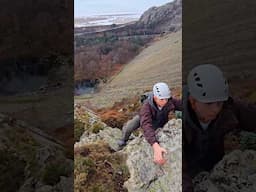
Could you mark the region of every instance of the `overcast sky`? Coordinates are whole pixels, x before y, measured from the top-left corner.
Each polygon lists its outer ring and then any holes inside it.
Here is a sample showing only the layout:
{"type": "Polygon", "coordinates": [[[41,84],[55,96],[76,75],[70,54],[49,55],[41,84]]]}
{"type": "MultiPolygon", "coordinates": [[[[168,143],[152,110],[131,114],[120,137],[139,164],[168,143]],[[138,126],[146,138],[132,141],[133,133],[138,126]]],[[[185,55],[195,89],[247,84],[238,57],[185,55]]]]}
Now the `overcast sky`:
{"type": "Polygon", "coordinates": [[[74,0],[74,11],[75,17],[87,16],[104,14],[115,13],[132,13],[141,14],[149,8],[153,6],[159,6],[169,2],[172,2],[174,0],[74,0]]]}

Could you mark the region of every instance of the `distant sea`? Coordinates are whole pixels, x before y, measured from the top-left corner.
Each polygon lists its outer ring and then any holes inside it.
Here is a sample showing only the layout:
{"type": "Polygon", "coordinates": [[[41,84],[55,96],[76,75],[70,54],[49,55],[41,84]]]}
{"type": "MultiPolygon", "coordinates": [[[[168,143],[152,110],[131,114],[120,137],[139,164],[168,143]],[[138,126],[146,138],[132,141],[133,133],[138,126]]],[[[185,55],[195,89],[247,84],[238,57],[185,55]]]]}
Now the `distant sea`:
{"type": "Polygon", "coordinates": [[[82,27],[95,26],[106,25],[119,24],[123,24],[139,20],[141,14],[127,13],[120,14],[120,13],[118,14],[109,14],[101,15],[87,16],[76,18],[75,17],[74,23],[75,27],[82,27]]]}

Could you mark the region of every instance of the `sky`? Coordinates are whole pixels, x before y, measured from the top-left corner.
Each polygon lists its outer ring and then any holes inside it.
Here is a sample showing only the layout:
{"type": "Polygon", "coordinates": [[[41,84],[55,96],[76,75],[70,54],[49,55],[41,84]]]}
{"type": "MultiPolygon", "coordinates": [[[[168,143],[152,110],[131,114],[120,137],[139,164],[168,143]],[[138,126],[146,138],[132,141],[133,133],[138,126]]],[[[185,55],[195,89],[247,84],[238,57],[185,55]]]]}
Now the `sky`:
{"type": "Polygon", "coordinates": [[[149,8],[153,6],[160,6],[166,3],[173,1],[174,0],[74,0],[74,12],[75,18],[85,16],[99,15],[115,13],[130,13],[141,14],[149,8]]]}

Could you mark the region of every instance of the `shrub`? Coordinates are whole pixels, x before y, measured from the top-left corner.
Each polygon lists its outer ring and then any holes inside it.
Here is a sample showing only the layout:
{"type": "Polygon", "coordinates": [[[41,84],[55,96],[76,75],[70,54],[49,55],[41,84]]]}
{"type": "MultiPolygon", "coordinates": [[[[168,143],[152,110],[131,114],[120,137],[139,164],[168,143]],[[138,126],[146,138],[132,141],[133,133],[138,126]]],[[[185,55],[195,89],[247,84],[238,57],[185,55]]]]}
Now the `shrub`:
{"type": "Polygon", "coordinates": [[[104,128],[103,124],[102,124],[98,122],[97,122],[93,124],[91,130],[93,133],[97,133],[104,128]]]}
{"type": "Polygon", "coordinates": [[[80,139],[80,138],[84,132],[84,123],[76,119],[74,121],[74,135],[75,141],[79,141],[80,139]]]}
{"type": "Polygon", "coordinates": [[[70,171],[68,170],[68,166],[65,164],[61,164],[60,162],[57,162],[53,163],[47,164],[43,172],[42,179],[42,181],[46,184],[50,185],[54,185],[58,183],[60,180],[60,176],[68,176],[70,171]]]}

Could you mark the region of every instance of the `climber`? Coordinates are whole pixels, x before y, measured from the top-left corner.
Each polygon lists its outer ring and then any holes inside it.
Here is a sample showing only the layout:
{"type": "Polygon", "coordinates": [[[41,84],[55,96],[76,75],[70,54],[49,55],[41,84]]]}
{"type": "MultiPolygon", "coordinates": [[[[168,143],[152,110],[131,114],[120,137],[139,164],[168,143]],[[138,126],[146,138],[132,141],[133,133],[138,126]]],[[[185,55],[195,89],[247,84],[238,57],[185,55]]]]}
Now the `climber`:
{"type": "Polygon", "coordinates": [[[156,138],[155,131],[158,128],[162,128],[168,120],[168,115],[171,111],[180,110],[181,112],[182,103],[181,105],[181,100],[177,99],[171,97],[171,92],[167,84],[162,82],[158,82],[153,87],[153,93],[149,94],[141,109],[140,110],[139,114],[135,116],[132,120],[128,121],[123,127],[122,132],[122,138],[118,141],[118,145],[121,147],[125,146],[132,132],[138,128],[141,127],[143,130],[144,135],[148,143],[152,146],[154,154],[154,162],[161,165],[165,163],[166,160],[164,159],[163,154],[166,153],[166,149],[162,148],[159,144],[156,138]]]}
{"type": "Polygon", "coordinates": [[[192,178],[202,171],[210,171],[216,163],[220,161],[224,155],[224,137],[227,133],[239,131],[242,129],[250,131],[256,132],[256,106],[247,104],[239,100],[236,100],[229,96],[229,89],[228,84],[223,74],[219,68],[214,65],[208,64],[197,66],[190,71],[187,80],[187,85],[183,90],[183,107],[184,113],[183,118],[182,137],[183,165],[182,163],[183,175],[183,192],[192,192],[193,190],[192,178]]]}

